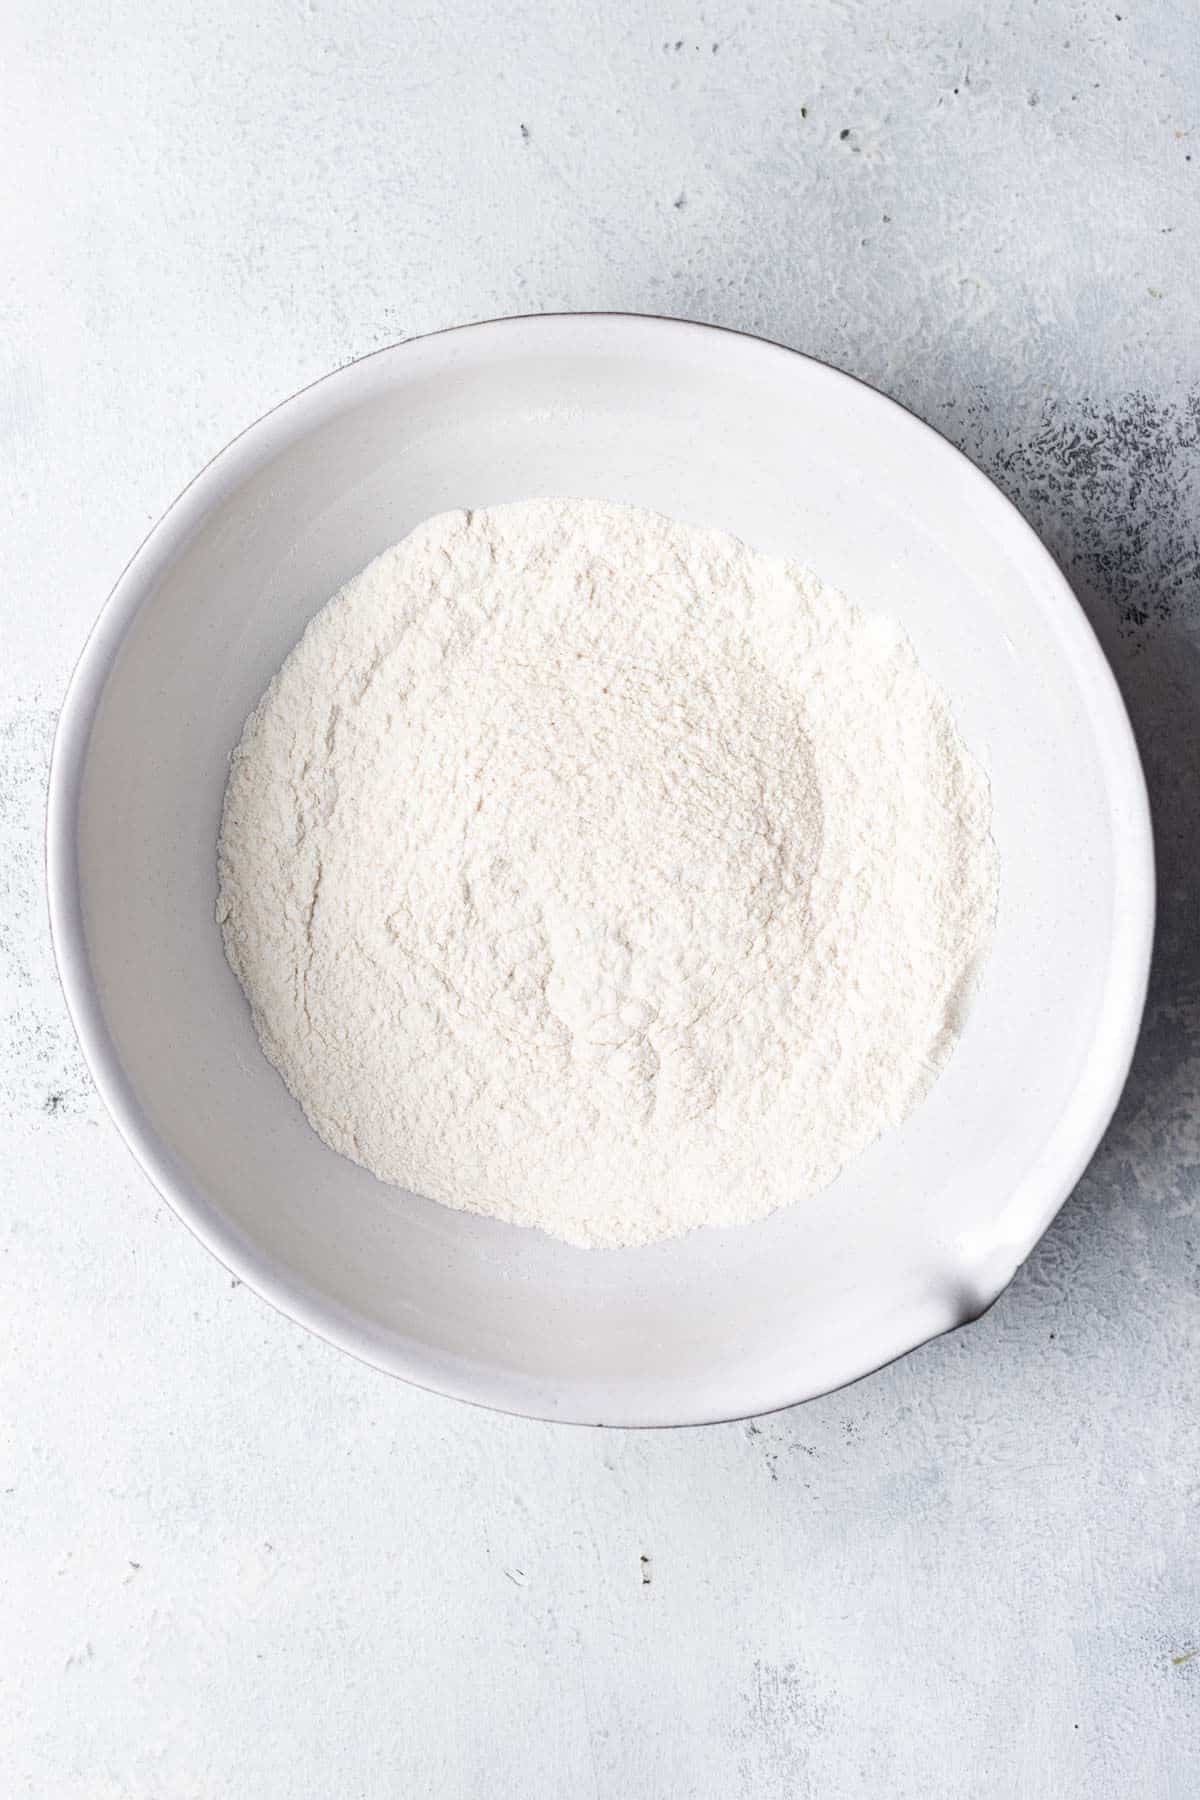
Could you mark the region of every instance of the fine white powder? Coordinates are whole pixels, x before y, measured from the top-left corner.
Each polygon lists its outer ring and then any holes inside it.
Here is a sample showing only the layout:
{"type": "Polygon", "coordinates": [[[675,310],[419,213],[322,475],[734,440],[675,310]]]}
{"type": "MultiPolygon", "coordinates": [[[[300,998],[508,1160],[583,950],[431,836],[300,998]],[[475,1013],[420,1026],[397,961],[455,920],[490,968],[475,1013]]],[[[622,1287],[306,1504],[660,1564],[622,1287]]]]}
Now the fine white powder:
{"type": "Polygon", "coordinates": [[[857,609],[798,567],[652,513],[593,501],[553,500],[436,516],[373,562],[318,613],[252,713],[232,760],[219,849],[219,922],[265,1051],[325,1142],[383,1178],[451,1206],[535,1226],[579,1246],[639,1245],[705,1225],[746,1223],[812,1194],[920,1101],[952,1050],[991,929],[997,883],[987,784],[898,626],[857,609]]]}

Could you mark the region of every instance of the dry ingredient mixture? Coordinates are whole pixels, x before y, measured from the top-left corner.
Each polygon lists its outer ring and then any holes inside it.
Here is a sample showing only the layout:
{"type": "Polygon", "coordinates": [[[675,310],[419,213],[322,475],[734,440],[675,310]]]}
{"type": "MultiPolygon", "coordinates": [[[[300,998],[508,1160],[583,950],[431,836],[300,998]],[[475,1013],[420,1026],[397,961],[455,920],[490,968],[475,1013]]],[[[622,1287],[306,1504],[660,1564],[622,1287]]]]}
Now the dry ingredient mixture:
{"type": "Polygon", "coordinates": [[[811,1195],[920,1100],[950,1055],[990,933],[997,887],[987,782],[958,737],[947,705],[894,622],[861,612],[800,568],[653,513],[587,500],[547,500],[433,517],[366,568],[316,616],[251,715],[232,760],[219,847],[219,923],[265,1050],[323,1140],[383,1178],[452,1206],[534,1226],[580,1246],[640,1245],[703,1225],[742,1224],[811,1195]]]}

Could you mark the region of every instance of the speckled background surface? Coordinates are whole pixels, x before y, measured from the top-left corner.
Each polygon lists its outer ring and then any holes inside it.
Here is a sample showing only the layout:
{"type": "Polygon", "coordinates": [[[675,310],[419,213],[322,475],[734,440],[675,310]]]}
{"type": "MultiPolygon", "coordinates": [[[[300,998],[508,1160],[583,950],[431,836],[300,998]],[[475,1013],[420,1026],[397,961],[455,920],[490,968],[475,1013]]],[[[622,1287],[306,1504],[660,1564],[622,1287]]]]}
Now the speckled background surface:
{"type": "Polygon", "coordinates": [[[447,5],[10,1],[0,17],[0,644],[0,1793],[69,1800],[549,1795],[1102,1800],[1200,1795],[1200,1125],[1200,544],[1199,374],[1200,25],[1193,0],[818,1],[688,6],[449,0],[447,5]],[[1147,1024],[1125,1101],[1094,1164],[1011,1290],[985,1319],[846,1392],[755,1424],[656,1435],[604,1434],[496,1418],[400,1387],[309,1338],[232,1283],[140,1177],[93,1096],[56,988],[40,893],[43,784],[58,702],[86,629],[129,552],[184,482],[238,427],[333,364],[407,334],[502,312],[591,307],[680,313],[769,334],[850,369],[916,409],[992,472],[1061,558],[1115,663],[1146,758],[1160,843],[1161,923],[1147,1024]]]}

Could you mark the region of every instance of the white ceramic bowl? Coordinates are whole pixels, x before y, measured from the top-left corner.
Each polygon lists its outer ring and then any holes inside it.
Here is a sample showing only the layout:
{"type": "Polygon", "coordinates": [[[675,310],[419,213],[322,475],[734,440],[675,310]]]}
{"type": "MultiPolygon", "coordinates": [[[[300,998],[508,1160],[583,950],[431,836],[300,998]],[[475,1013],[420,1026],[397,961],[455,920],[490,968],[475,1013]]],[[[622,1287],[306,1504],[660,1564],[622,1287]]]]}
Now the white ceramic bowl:
{"type": "Polygon", "coordinates": [[[48,820],[48,882],[54,939],[68,1002],[100,1092],[142,1166],[188,1224],[230,1269],[287,1313],[363,1359],[432,1389],[521,1413],[614,1425],[702,1422],[770,1410],[848,1381],[985,1308],[1005,1285],[1084,1169],[1127,1075],[1144,997],[1154,913],[1151,840],[1143,781],[1127,719],[1107,664],[1060,572],[1020,516],[968,461],[902,409],[845,375],[761,340],[691,324],[622,315],[518,318],[468,327],[385,350],[319,381],[253,425],[198,476],[138,551],[108,601],[72,680],[54,750],[48,820]],[[430,513],[552,494],[598,494],[721,528],[810,565],[861,603],[899,616],[991,776],[1002,885],[996,946],[960,1048],[926,1103],[817,1200],[746,1229],[713,1231],[639,1251],[587,1252],[390,1189],[321,1144],[261,1053],[214,921],[216,840],[228,754],[261,690],[312,615],[347,577],[430,513]]]}

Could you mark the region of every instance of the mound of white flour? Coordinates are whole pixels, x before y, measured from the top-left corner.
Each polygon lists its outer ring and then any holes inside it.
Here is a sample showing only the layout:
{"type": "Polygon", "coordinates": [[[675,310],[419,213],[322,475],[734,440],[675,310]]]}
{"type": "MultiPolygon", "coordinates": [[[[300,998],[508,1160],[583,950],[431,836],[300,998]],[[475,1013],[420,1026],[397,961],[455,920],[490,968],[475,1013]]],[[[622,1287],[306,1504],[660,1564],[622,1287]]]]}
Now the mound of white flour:
{"type": "Polygon", "coordinates": [[[997,884],[987,785],[898,627],[860,612],[798,568],[651,513],[589,501],[541,501],[431,519],[359,574],[317,615],[251,715],[232,760],[219,848],[219,922],[264,1048],[324,1140],[377,1174],[449,1205],[535,1226],[582,1246],[636,1245],[706,1224],[746,1223],[810,1194],[917,1103],[949,1056],[990,930],[997,884]]]}

